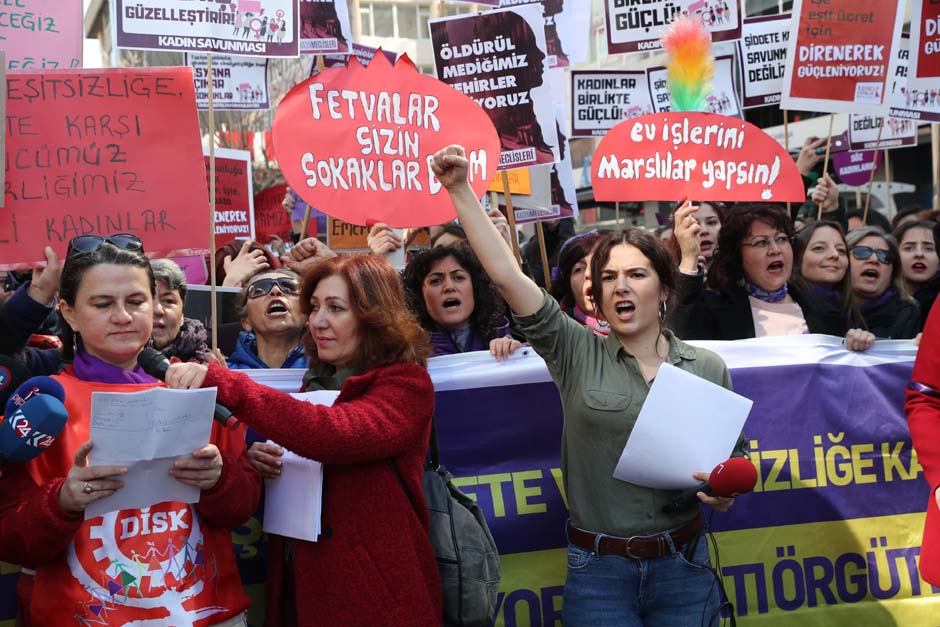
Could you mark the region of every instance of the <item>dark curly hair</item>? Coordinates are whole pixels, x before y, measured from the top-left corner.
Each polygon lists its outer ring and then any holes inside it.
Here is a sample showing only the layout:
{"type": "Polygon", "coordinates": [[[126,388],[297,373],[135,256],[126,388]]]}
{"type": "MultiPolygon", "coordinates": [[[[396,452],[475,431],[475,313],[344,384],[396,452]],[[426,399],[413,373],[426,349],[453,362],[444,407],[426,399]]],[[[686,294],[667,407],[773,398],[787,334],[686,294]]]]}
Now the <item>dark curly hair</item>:
{"type": "Polygon", "coordinates": [[[474,308],[469,320],[472,331],[481,337],[488,337],[492,331],[504,323],[505,306],[478,260],[467,245],[440,246],[423,251],[414,257],[403,272],[403,280],[408,304],[422,326],[429,331],[440,331],[428,312],[422,289],[424,281],[435,262],[452,256],[471,278],[474,300],[474,308]]]}
{"type": "Polygon", "coordinates": [[[799,257],[793,224],[788,217],[784,206],[768,203],[737,203],[728,214],[727,219],[722,225],[718,240],[718,248],[709,272],[709,283],[715,290],[726,284],[738,281],[745,278],[742,254],[743,241],[747,238],[753,222],[762,222],[787,235],[794,247],[794,259],[799,257]]]}

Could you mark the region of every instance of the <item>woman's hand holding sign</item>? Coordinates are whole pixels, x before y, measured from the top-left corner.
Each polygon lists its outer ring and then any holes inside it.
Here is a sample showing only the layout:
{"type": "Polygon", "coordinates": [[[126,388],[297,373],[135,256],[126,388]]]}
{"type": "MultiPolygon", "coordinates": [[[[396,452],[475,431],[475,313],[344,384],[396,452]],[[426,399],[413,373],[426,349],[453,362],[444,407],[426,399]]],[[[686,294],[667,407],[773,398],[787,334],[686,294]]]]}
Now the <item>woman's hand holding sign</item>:
{"type": "Polygon", "coordinates": [[[682,272],[689,274],[696,274],[700,264],[704,264],[704,259],[701,255],[701,244],[700,239],[701,227],[695,216],[699,207],[686,200],[675,213],[673,231],[681,250],[681,260],[679,268],[682,272]]]}

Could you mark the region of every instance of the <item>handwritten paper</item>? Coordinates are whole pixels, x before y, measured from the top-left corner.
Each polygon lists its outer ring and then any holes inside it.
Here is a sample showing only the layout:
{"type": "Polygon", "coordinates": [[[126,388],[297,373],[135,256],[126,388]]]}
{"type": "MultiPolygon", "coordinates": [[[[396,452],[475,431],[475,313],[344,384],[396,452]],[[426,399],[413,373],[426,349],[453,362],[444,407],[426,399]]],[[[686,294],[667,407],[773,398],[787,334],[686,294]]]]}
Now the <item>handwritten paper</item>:
{"type": "MultiPolygon", "coordinates": [[[[282,464],[280,477],[265,480],[265,508],[263,520],[263,530],[268,533],[315,542],[320,533],[323,485],[323,471],[321,463],[295,454],[282,444],[269,441],[286,449],[281,459],[282,464]]],[[[340,393],[336,391],[319,391],[315,392],[293,394],[294,397],[315,404],[331,406],[340,393]]]]}
{"type": "Polygon", "coordinates": [[[154,388],[139,392],[96,392],[92,393],[91,439],[94,445],[88,461],[93,465],[125,465],[129,472],[121,478],[125,485],[113,495],[93,503],[85,510],[86,520],[119,509],[136,509],[167,501],[190,503],[199,502],[200,490],[177,481],[167,473],[176,458],[189,456],[209,441],[216,394],[216,388],[193,390],[172,390],[164,388],[154,388]]]}
{"type": "Polygon", "coordinates": [[[668,364],[663,364],[659,370],[613,474],[615,478],[635,484],[653,488],[673,490],[693,487],[697,482],[691,477],[695,471],[709,471],[719,463],[728,459],[741,432],[753,401],[697,376],[668,364]]]}

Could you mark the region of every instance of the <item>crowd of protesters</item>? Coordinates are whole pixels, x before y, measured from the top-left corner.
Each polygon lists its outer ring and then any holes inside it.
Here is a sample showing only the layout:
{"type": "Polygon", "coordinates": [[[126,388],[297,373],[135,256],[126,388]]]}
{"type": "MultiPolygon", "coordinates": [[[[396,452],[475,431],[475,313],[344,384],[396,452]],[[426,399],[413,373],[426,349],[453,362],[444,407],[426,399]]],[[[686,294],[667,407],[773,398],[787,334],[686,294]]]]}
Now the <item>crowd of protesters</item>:
{"type": "MultiPolygon", "coordinates": [[[[135,391],[159,385],[136,364],[139,352],[149,345],[175,361],[166,376],[170,388],[218,387],[219,399],[262,438],[246,446],[244,426],[235,437],[214,427],[210,442],[174,467],[173,477],[202,491],[199,504],[161,504],[199,523],[203,566],[180,574],[162,588],[192,597],[183,614],[199,625],[243,625],[247,605],[226,533],[256,511],[264,478],[277,480],[284,450],[263,440],[291,442],[294,452],[325,463],[324,519],[331,523],[321,543],[275,537],[269,545],[268,620],[270,625],[440,625],[441,593],[421,492],[421,471],[433,413],[434,391],[425,367],[428,357],[483,350],[504,361],[526,343],[544,358],[564,406],[563,468],[570,506],[568,566],[563,612],[566,625],[625,624],[718,614],[720,598],[711,570],[698,507],[654,516],[675,494],[614,480],[610,475],[659,365],[669,363],[730,389],[730,374],[718,356],[683,340],[729,340],[813,333],[843,337],[848,351],[868,351],[877,339],[919,339],[940,288],[936,214],[912,209],[899,212],[892,225],[881,214],[847,212],[830,177],[806,185],[822,219],[799,219],[786,205],[686,201],[677,206],[660,236],[641,228],[576,234],[573,219],[546,228],[551,284],[546,285],[537,246],[525,247],[522,267],[511,254],[509,225],[499,212],[485,213],[466,182],[466,160],[459,146],[435,154],[433,168],[456,207],[460,223],[431,228],[429,249],[408,249],[408,264],[399,273],[383,257],[407,245],[408,238],[379,223],[369,233],[370,254],[337,255],[316,239],[303,239],[279,255],[254,242],[232,243],[215,255],[220,284],[241,287],[240,333],[228,354],[209,349],[207,328],[183,315],[187,293],[186,276],[170,259],[147,260],[144,242],[132,235],[84,236],[72,240],[64,260],[47,248],[45,269],[7,279],[0,297],[0,353],[19,358],[35,375],[55,375],[69,391],[70,434],[58,449],[25,466],[6,465],[0,484],[0,559],[25,566],[18,589],[21,625],[50,625],[89,608],[89,588],[114,576],[104,565],[81,584],[71,554],[88,548],[97,519],[84,519],[85,507],[122,489],[125,468],[88,465],[91,391],[135,391]],[[254,382],[236,369],[304,368],[303,390],[340,390],[332,408],[304,403],[254,382]],[[623,570],[626,558],[604,549],[622,541],[642,552],[642,573],[623,570]],[[652,575],[675,592],[654,600],[628,593],[652,575]]],[[[129,621],[153,618],[127,595],[110,597],[111,610],[129,621]]],[[[816,140],[807,141],[796,162],[805,178],[817,163],[816,140]]],[[[700,501],[723,512],[734,500],[702,494],[700,501]]]]}

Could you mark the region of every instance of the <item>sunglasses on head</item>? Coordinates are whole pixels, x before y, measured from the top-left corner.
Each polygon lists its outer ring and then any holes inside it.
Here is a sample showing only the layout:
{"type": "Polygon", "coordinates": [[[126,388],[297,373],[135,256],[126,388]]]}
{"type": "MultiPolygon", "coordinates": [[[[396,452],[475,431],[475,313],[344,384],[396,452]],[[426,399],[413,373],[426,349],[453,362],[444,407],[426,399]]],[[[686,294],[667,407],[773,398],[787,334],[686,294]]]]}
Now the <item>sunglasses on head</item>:
{"type": "Polygon", "coordinates": [[[866,246],[853,246],[850,251],[853,257],[858,260],[863,261],[868,259],[874,254],[880,263],[888,265],[892,264],[895,261],[889,251],[881,249],[876,249],[866,246]]]}
{"type": "Polygon", "coordinates": [[[76,257],[81,255],[93,253],[99,249],[107,242],[120,249],[137,252],[143,252],[143,245],[141,239],[136,235],[124,233],[106,236],[88,235],[79,236],[72,239],[69,243],[66,258],[76,257]]]}
{"type": "Polygon", "coordinates": [[[289,295],[299,295],[300,291],[300,284],[296,279],[289,277],[277,277],[275,278],[266,278],[260,279],[250,284],[247,289],[247,293],[248,299],[254,299],[268,294],[276,284],[282,293],[289,295]]]}

